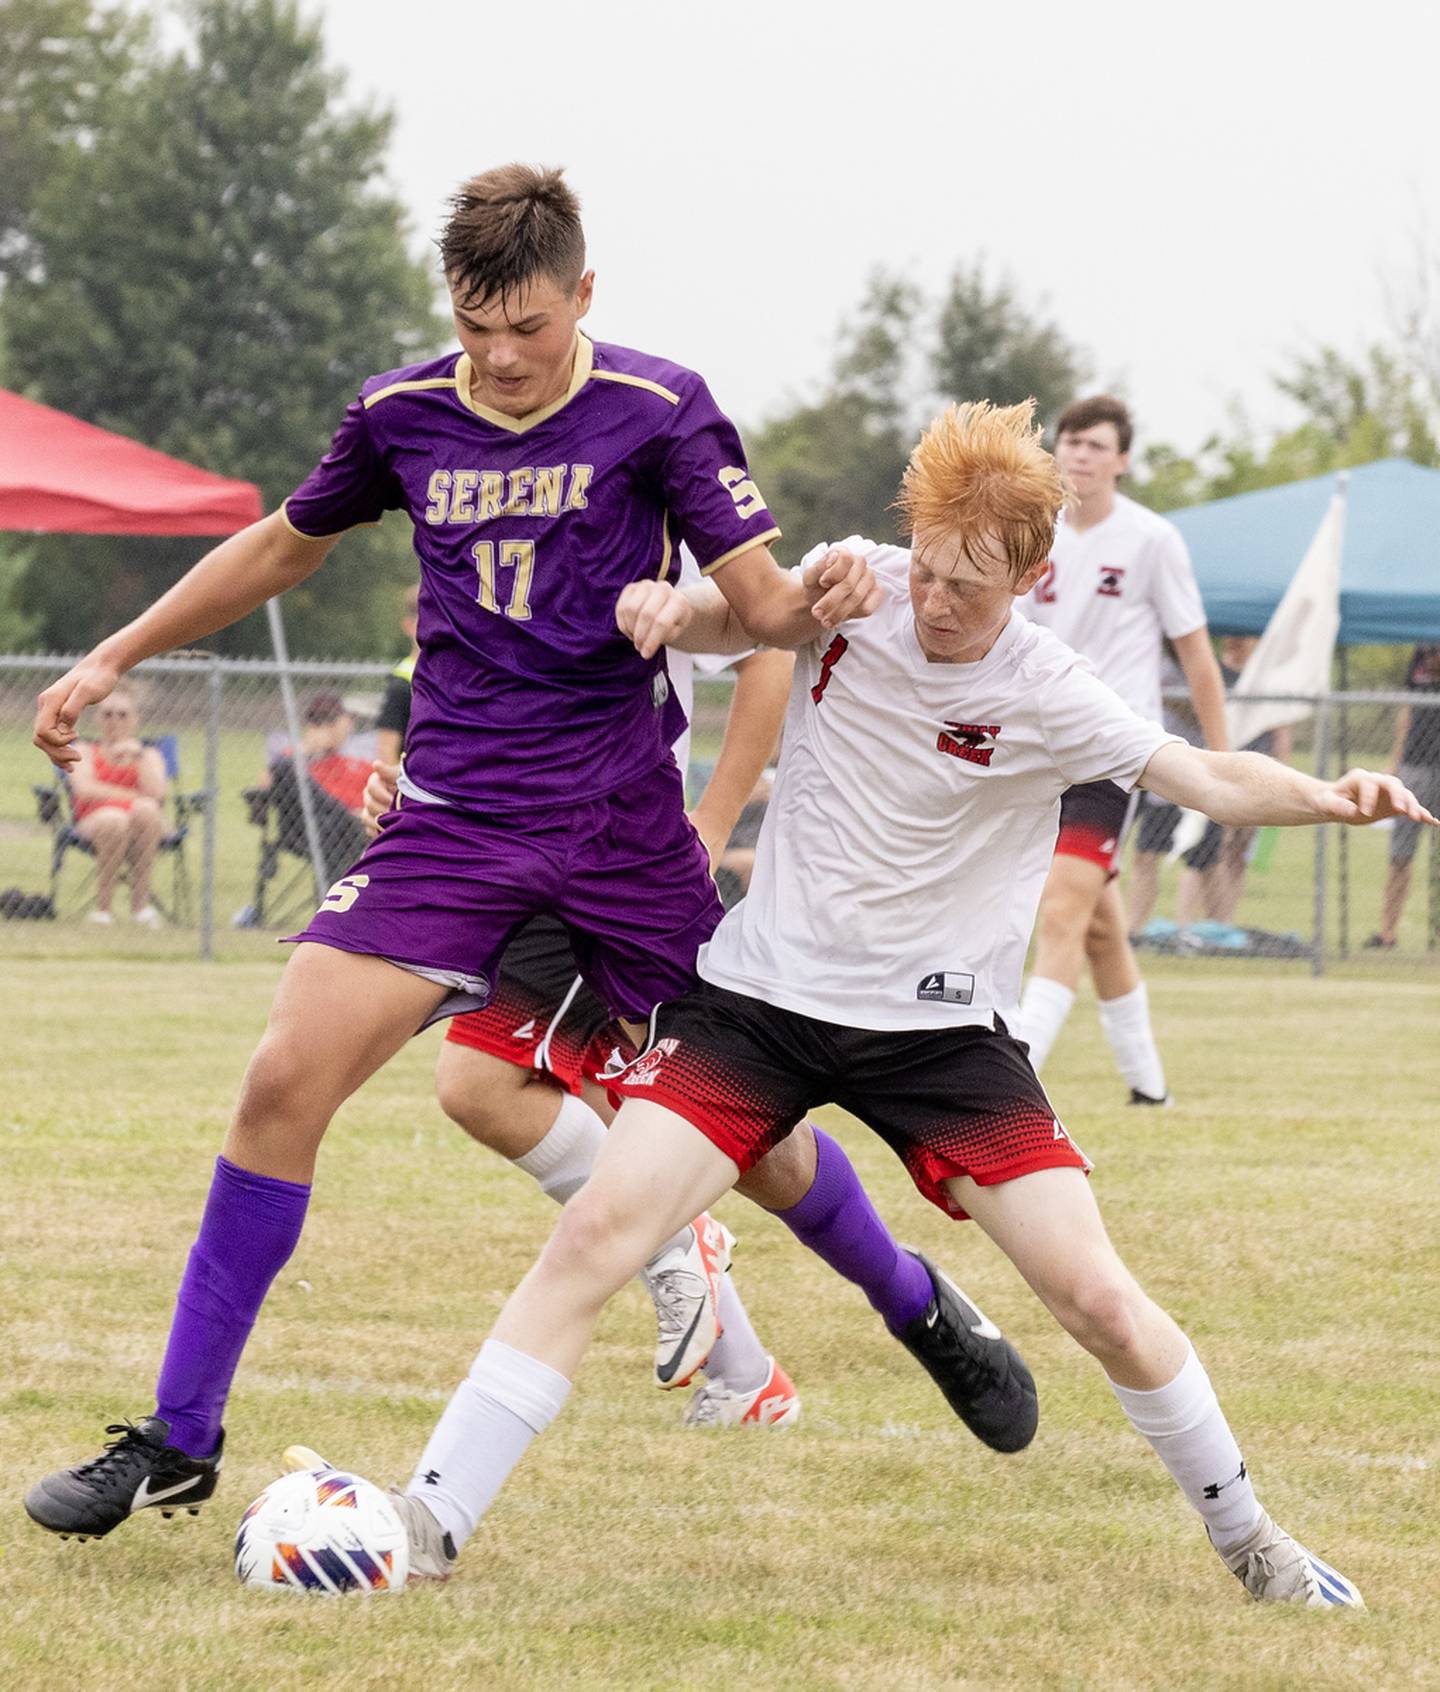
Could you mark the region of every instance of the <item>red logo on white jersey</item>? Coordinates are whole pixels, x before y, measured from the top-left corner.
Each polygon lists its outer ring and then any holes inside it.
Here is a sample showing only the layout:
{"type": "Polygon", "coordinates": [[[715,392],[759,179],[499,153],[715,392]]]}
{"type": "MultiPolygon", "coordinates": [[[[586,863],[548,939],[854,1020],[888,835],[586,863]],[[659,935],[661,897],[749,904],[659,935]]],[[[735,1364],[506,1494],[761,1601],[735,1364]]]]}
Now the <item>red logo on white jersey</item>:
{"type": "Polygon", "coordinates": [[[634,1087],[653,1086],[660,1068],[665,1058],[677,1049],[680,1040],[673,1037],[667,1037],[659,1040],[645,1052],[639,1056],[619,1078],[621,1087],[634,1087]]]}
{"type": "Polygon", "coordinates": [[[942,753],[970,762],[989,767],[995,750],[995,739],[1001,731],[1001,725],[993,724],[978,725],[947,721],[946,727],[937,734],[936,748],[942,753]]]}
{"type": "Polygon", "coordinates": [[[1112,566],[1101,566],[1099,570],[1099,580],[1096,592],[1101,596],[1121,598],[1125,571],[1124,567],[1112,566]]]}

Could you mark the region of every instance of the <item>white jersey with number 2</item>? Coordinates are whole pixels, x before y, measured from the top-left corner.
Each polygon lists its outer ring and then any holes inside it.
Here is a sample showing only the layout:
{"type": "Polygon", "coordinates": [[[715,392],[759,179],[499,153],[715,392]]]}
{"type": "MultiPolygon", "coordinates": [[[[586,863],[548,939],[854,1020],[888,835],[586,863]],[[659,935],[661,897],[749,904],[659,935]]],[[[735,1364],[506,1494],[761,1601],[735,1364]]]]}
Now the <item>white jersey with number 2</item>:
{"type": "Polygon", "coordinates": [[[1108,778],[1131,788],[1158,747],[1174,737],[1136,715],[1059,639],[1014,612],[987,656],[969,664],[930,662],[919,645],[908,593],[908,551],[854,538],[841,544],[866,556],[885,592],[880,610],[799,651],[778,774],[761,833],[749,894],[724,920],[700,955],[699,974],[711,983],[811,1016],[851,1027],[886,1030],[985,1024],[1013,1016],[1029,937],[1056,840],[1060,796],[1069,785],[1108,778]]]}
{"type": "Polygon", "coordinates": [[[1160,717],[1162,636],[1176,639],[1206,626],[1206,615],[1184,540],[1173,524],[1123,495],[1117,495],[1107,518],[1081,531],[1062,520],[1056,530],[1050,568],[1020,604],[1026,616],[1048,628],[1091,663],[1097,674],[1143,717],[1160,717]]]}

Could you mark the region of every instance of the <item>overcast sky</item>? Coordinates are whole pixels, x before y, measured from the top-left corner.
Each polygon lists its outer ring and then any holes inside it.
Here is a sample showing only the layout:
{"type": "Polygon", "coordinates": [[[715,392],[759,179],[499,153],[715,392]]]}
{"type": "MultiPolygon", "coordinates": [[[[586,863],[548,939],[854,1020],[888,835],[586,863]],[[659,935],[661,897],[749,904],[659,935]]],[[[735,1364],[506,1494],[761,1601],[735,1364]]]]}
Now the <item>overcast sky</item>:
{"type": "Polygon", "coordinates": [[[906,271],[933,292],[956,262],[982,256],[1083,348],[1100,383],[1119,383],[1135,405],[1143,437],[1194,448],[1239,396],[1262,425],[1289,420],[1268,379],[1290,353],[1327,341],[1353,352],[1388,330],[1387,289],[1403,291],[1428,207],[1440,254],[1440,165],[1435,88],[1440,12],[1433,0],[1203,5],[891,0],[707,4],[449,0],[321,0],[330,59],[348,71],[352,96],[379,96],[398,112],[391,173],[421,232],[437,228],[444,197],[462,175],[513,158],[565,165],[582,198],[597,289],[591,332],[698,368],[731,414],[751,425],[821,378],[837,329],[878,262],[906,271]]]}

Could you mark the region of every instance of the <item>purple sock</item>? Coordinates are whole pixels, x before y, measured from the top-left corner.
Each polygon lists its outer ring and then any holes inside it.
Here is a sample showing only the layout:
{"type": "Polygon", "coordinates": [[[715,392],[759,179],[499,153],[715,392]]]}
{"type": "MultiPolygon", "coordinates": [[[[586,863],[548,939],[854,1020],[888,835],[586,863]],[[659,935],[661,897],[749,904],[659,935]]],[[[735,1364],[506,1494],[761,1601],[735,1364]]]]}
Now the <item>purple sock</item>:
{"type": "Polygon", "coordinates": [[[934,1290],[926,1269],[915,1257],[898,1246],[873,1207],[842,1147],[816,1126],[817,1166],[812,1187],[795,1206],[774,1213],[802,1242],[840,1275],[858,1285],[892,1331],[900,1330],[929,1306],[934,1290]]]}
{"type": "Polygon", "coordinates": [[[157,1412],[170,1426],[169,1442],[194,1458],[211,1455],[219,1437],[224,1405],[241,1354],[272,1281],[292,1254],[300,1236],[311,1187],[245,1171],[219,1156],[197,1239],[191,1250],[177,1298],[176,1311],[156,1390],[157,1412]]]}

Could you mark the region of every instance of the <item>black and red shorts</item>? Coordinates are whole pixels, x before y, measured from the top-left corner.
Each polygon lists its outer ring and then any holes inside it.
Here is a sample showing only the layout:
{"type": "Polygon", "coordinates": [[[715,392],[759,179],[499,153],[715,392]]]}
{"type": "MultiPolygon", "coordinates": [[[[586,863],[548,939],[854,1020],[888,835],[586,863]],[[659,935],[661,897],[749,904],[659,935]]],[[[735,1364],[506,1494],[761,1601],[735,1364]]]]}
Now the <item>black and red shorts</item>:
{"type": "Polygon", "coordinates": [[[594,1080],[621,1036],[604,1004],[580,979],[568,932],[557,919],[541,917],[530,920],[504,951],[493,994],[485,1008],[455,1016],[448,1023],[446,1039],[550,1075],[570,1092],[578,1095],[585,1080],[594,1080]]]}
{"type": "Polygon", "coordinates": [[[1109,780],[1083,784],[1069,788],[1062,796],[1057,854],[1079,857],[1094,863],[1113,876],[1134,810],[1135,796],[1109,780]]]}
{"type": "Polygon", "coordinates": [[[835,1103],[869,1125],[897,1154],[921,1193],[951,1216],[965,1216],[943,1187],[949,1177],[968,1176],[981,1186],[995,1185],[1047,1167],[1091,1167],[1060,1124],[1020,1042],[997,1025],[891,1031],[858,1029],[819,1020],[702,981],[691,993],[656,1007],[646,1048],[606,1083],[624,1098],[649,1099],[685,1118],[746,1172],[820,1104],[835,1103]]]}

